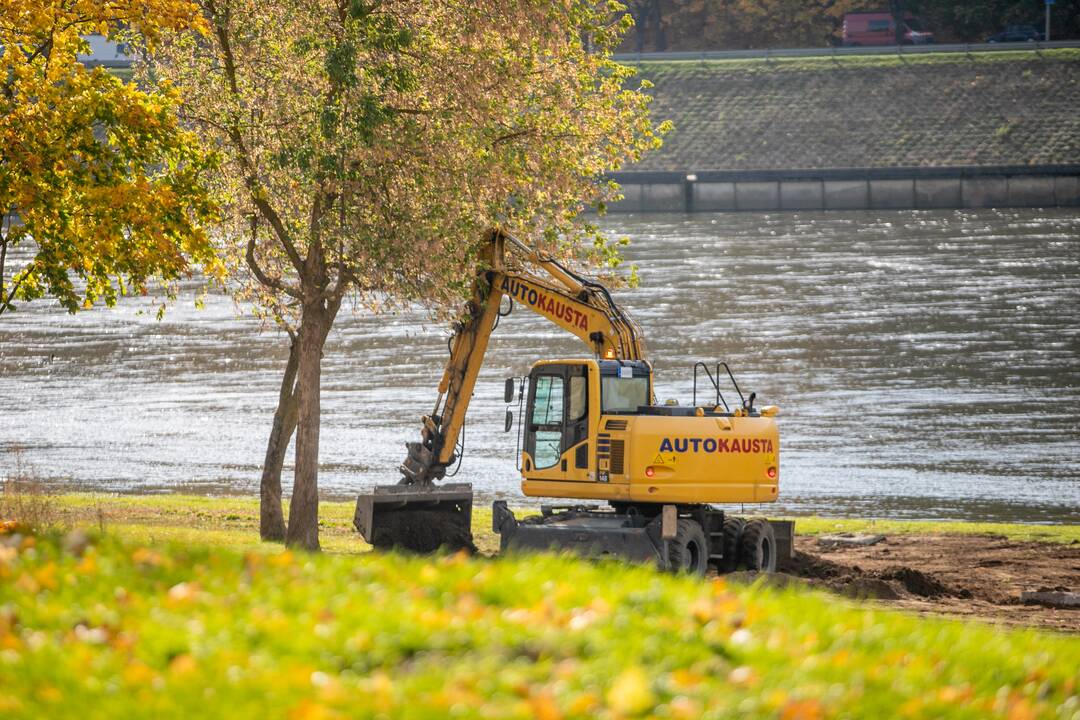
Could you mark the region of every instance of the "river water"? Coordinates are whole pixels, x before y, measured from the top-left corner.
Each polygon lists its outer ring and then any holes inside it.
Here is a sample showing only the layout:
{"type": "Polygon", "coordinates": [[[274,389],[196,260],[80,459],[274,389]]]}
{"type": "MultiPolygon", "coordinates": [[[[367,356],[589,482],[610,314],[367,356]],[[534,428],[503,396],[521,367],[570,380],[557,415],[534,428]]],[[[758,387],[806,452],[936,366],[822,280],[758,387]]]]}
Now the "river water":
{"type": "MultiPolygon", "coordinates": [[[[641,286],[616,295],[646,331],[660,398],[690,402],[694,361],[729,361],[743,389],[781,407],[781,506],[768,512],[887,517],[1080,522],[1080,218],[1075,211],[982,210],[618,216],[604,221],[610,232],[632,238],[626,257],[639,266],[641,286]]],[[[17,467],[57,487],[130,492],[255,493],[280,374],[287,354],[284,339],[215,293],[196,311],[194,282],[160,322],[141,298],[71,316],[43,301],[0,319],[0,477],[17,467]]],[[[396,481],[405,441],[417,436],[419,415],[430,410],[446,356],[446,329],[415,314],[378,317],[344,311],[327,345],[324,367],[321,488],[325,497],[347,497],[369,485],[396,481]]],[[[515,433],[502,434],[502,378],[526,373],[535,358],[583,356],[577,341],[519,307],[500,323],[475,395],[466,431],[466,456],[456,480],[473,482],[483,499],[521,499],[514,460],[515,433]]]]}

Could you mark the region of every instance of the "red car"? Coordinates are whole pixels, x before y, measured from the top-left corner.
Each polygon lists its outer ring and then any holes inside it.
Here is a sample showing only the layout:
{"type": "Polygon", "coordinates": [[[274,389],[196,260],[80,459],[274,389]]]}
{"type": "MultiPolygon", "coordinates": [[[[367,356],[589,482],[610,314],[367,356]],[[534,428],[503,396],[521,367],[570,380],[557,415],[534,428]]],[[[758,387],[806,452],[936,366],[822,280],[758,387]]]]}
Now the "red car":
{"type": "MultiPolygon", "coordinates": [[[[877,11],[845,13],[843,27],[843,46],[883,46],[896,44],[896,29],[892,14],[886,11],[877,11]]],[[[903,44],[928,44],[936,42],[933,33],[922,30],[916,18],[910,14],[905,14],[903,25],[903,44]]]]}

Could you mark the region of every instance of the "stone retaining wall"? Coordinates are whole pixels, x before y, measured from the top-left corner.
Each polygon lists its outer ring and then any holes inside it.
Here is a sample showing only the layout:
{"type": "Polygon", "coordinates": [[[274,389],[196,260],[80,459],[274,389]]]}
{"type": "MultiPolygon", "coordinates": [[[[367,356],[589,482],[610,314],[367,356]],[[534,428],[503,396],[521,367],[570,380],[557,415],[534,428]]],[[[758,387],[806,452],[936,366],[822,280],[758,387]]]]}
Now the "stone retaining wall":
{"type": "Polygon", "coordinates": [[[913,209],[1008,207],[1080,207],[1080,166],[1022,167],[1009,168],[886,168],[809,171],[707,172],[693,173],[655,172],[629,172],[616,174],[615,178],[622,186],[625,199],[611,206],[612,212],[703,212],[793,210],[913,209]]]}

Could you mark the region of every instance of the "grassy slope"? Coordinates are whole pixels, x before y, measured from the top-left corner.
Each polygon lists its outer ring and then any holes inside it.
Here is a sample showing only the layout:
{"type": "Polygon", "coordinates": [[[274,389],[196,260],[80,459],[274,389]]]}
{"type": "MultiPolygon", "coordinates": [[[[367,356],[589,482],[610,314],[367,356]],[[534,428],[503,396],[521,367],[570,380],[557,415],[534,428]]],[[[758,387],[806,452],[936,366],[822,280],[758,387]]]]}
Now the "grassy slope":
{"type": "Polygon", "coordinates": [[[644,73],[651,70],[665,70],[701,67],[731,70],[770,72],[777,70],[806,70],[880,67],[900,69],[911,66],[949,66],[957,64],[974,62],[983,64],[1008,63],[1038,59],[1078,61],[1080,57],[1080,49],[1063,48],[1039,51],[1027,50],[987,52],[976,52],[968,54],[944,53],[923,53],[900,56],[895,54],[801,57],[778,57],[766,59],[735,59],[660,61],[646,60],[642,62],[622,61],[628,65],[638,67],[644,73]]]}
{"type": "MultiPolygon", "coordinates": [[[[258,548],[258,501],[252,498],[169,495],[145,496],[119,496],[71,494],[54,497],[54,505],[67,522],[93,527],[101,521],[108,530],[128,539],[145,543],[169,541],[220,545],[243,549],[258,548]]],[[[796,517],[796,532],[802,536],[844,532],[870,532],[888,534],[997,534],[1014,539],[1069,543],[1080,540],[1080,525],[1059,526],[946,522],[924,522],[796,517]]],[[[321,537],[324,550],[337,553],[355,553],[368,550],[352,528],[353,504],[348,502],[322,502],[321,507],[321,537]]],[[[498,538],[492,533],[490,508],[481,506],[474,509],[473,528],[481,551],[492,553],[498,549],[498,538]]]]}
{"type": "Polygon", "coordinates": [[[928,619],[860,608],[812,593],[745,588],[656,574],[648,569],[551,557],[491,560],[243,553],[232,549],[171,544],[151,547],[107,538],[78,557],[47,537],[0,545],[0,712],[5,718],[170,717],[474,717],[898,717],[1012,718],[1069,717],[1080,707],[1080,639],[928,619]]]}
{"type": "Polygon", "coordinates": [[[675,128],[662,147],[629,170],[702,170],[1080,163],[1080,50],[1066,49],[1051,51],[856,57],[640,63],[640,74],[654,83],[654,117],[673,120],[675,128]]]}

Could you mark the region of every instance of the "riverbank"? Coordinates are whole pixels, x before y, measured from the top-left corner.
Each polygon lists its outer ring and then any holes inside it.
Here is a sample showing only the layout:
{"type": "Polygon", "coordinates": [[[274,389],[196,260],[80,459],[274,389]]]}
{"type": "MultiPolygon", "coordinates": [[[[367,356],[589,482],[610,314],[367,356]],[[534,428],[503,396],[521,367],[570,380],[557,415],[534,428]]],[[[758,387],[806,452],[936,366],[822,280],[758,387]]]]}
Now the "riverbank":
{"type": "MultiPolygon", "coordinates": [[[[793,582],[924,614],[966,617],[1080,633],[1080,610],[1021,603],[1020,593],[1050,589],[1080,591],[1080,525],[1036,525],[993,523],[937,522],[800,517],[796,520],[796,559],[781,570],[793,582]],[[834,543],[827,538],[845,535],[884,535],[884,540],[867,546],[834,543]]],[[[132,542],[155,546],[172,543],[249,552],[276,552],[280,545],[258,541],[258,501],[250,498],[179,495],[134,496],[130,495],[66,494],[46,497],[49,522],[64,528],[82,527],[132,542]]],[[[358,554],[371,550],[352,529],[353,502],[322,502],[320,532],[324,552],[337,555],[358,554]]],[[[499,537],[492,532],[490,507],[476,507],[473,516],[474,537],[481,554],[489,557],[498,553],[499,537]]]]}
{"type": "Polygon", "coordinates": [[[652,85],[654,116],[675,124],[662,148],[615,175],[626,199],[611,206],[615,212],[699,212],[1012,207],[1074,207],[1080,205],[1080,126],[1075,109],[1080,101],[1080,49],[1039,50],[1013,52],[735,60],[642,61],[635,66],[652,85]]]}
{"type": "Polygon", "coordinates": [[[1080,49],[944,55],[724,61],[642,62],[636,66],[641,76],[654,84],[652,115],[675,123],[662,148],[626,170],[640,171],[773,170],[841,168],[877,168],[1074,165],[1080,163],[1080,119],[1075,111],[1080,98],[1080,49]]]}
{"type": "MultiPolygon", "coordinates": [[[[72,493],[48,496],[53,505],[56,519],[61,524],[109,529],[124,537],[139,541],[200,541],[207,544],[247,549],[258,546],[258,499],[229,496],[172,495],[127,495],[72,493]]],[[[1009,523],[946,522],[811,517],[789,517],[796,521],[798,535],[809,537],[847,533],[868,533],[902,536],[995,536],[1017,542],[1080,544],[1080,525],[1044,525],[1009,523]]],[[[365,552],[371,548],[363,543],[352,526],[354,502],[322,501],[320,505],[320,531],[324,551],[345,554],[365,552]]],[[[491,508],[479,506],[473,510],[473,525],[478,547],[483,554],[494,554],[498,548],[498,536],[491,530],[491,508]]]]}
{"type": "Polygon", "coordinates": [[[1080,705],[1075,669],[1080,663],[1080,639],[1029,630],[1014,631],[853,606],[817,592],[678,577],[618,563],[590,563],[549,556],[487,561],[481,558],[264,554],[202,544],[140,543],[115,536],[31,535],[0,534],[0,711],[8,718],[79,718],[88,713],[103,717],[279,716],[292,718],[389,717],[605,718],[738,716],[799,718],[908,716],[945,718],[1068,717],[1080,705]]]}

